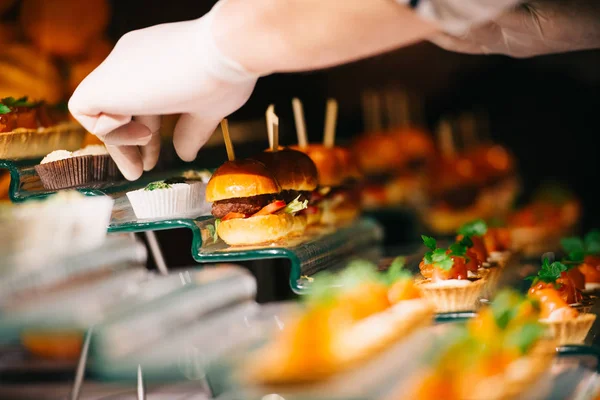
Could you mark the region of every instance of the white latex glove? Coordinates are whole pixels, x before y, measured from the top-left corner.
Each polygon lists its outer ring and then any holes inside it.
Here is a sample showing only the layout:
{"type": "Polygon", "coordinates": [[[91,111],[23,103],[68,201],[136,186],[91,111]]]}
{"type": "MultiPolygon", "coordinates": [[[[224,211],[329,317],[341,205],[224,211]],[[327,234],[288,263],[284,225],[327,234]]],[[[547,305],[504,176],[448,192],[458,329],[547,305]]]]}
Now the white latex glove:
{"type": "Polygon", "coordinates": [[[475,54],[503,54],[515,57],[528,57],[544,54],[600,48],[600,2],[596,0],[540,0],[528,2],[503,14],[491,22],[476,26],[464,32],[455,35],[443,34],[435,37],[431,41],[441,47],[453,51],[475,54]]]}
{"type": "Polygon", "coordinates": [[[110,154],[126,178],[132,180],[139,178],[144,170],[150,170],[157,164],[160,148],[160,115],[171,114],[182,114],[175,128],[173,142],[178,155],[185,161],[192,161],[200,148],[208,139],[222,119],[242,106],[249,99],[259,75],[248,72],[236,61],[228,58],[217,48],[211,29],[211,22],[219,8],[220,3],[207,14],[198,20],[160,25],[128,33],[121,38],[108,58],[82,82],[69,101],[69,108],[74,117],[89,131],[104,141],[110,154]]]}

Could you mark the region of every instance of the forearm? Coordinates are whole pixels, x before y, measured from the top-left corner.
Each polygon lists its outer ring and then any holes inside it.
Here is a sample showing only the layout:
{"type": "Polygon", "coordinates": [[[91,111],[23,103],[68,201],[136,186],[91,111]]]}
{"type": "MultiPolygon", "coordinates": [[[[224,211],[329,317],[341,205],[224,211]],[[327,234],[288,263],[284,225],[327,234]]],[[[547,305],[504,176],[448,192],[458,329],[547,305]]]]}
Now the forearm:
{"type": "Polygon", "coordinates": [[[395,49],[429,37],[437,32],[437,28],[433,23],[425,21],[417,16],[408,8],[397,4],[392,0],[227,0],[217,11],[214,21],[213,32],[218,46],[225,55],[234,59],[249,70],[263,74],[274,72],[286,72],[319,69],[353,61],[395,49]]]}

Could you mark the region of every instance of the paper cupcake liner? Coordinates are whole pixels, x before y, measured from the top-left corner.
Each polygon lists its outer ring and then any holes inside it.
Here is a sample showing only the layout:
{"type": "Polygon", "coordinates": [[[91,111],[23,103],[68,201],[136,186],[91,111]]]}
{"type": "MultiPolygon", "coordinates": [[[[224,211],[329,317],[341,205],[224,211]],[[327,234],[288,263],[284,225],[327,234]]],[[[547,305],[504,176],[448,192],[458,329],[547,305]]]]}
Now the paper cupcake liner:
{"type": "Polygon", "coordinates": [[[559,345],[572,344],[578,344],[583,343],[596,318],[596,314],[584,314],[579,315],[577,318],[568,320],[558,321],[550,321],[542,320],[542,322],[549,326],[552,333],[558,342],[559,345]]]}
{"type": "Polygon", "coordinates": [[[55,190],[79,186],[86,184],[92,181],[92,156],[79,156],[43,164],[36,165],[35,169],[40,178],[45,189],[51,190],[55,190]]]}
{"type": "Polygon", "coordinates": [[[122,178],[122,175],[116,163],[109,156],[109,159],[107,167],[107,178],[110,180],[117,180],[122,178]]]}
{"type": "Polygon", "coordinates": [[[491,299],[495,293],[497,289],[499,280],[502,273],[502,268],[498,267],[492,267],[488,268],[485,268],[486,273],[485,278],[486,283],[481,295],[482,297],[487,299],[491,299]]]}
{"type": "Polygon", "coordinates": [[[201,210],[204,204],[204,195],[205,185],[202,183],[178,184],[173,184],[169,189],[159,189],[148,191],[142,189],[126,193],[137,218],[142,219],[148,219],[170,217],[187,214],[201,210]]]}
{"type": "Polygon", "coordinates": [[[437,286],[431,283],[429,279],[417,283],[417,286],[420,290],[423,296],[435,306],[437,313],[446,312],[465,311],[476,310],[479,298],[486,284],[486,279],[484,278],[472,282],[468,285],[464,286],[449,287],[445,286],[437,286]]]}
{"type": "Polygon", "coordinates": [[[108,172],[108,167],[110,159],[110,156],[106,155],[93,155],[92,158],[92,177],[93,181],[98,182],[102,182],[107,180],[108,172]]]}

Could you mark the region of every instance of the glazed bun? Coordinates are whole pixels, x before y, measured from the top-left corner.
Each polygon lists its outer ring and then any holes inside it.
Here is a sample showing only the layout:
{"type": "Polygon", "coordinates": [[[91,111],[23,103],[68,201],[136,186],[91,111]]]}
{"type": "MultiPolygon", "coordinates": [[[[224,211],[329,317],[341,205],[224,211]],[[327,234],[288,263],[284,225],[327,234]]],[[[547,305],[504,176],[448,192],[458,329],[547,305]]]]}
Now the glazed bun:
{"type": "Polygon", "coordinates": [[[279,184],[282,190],[309,191],[315,190],[318,184],[317,169],[313,161],[305,154],[299,151],[290,149],[283,149],[276,152],[267,151],[259,154],[252,158],[264,164],[268,170],[272,173],[279,184]]]}
{"type": "Polygon", "coordinates": [[[403,153],[400,144],[395,136],[388,134],[381,133],[360,137],[354,142],[353,149],[354,154],[362,171],[368,174],[378,174],[398,169],[403,163],[403,153]]]}
{"type": "Polygon", "coordinates": [[[349,149],[342,147],[335,147],[333,149],[342,172],[342,177],[343,181],[354,180],[358,180],[362,178],[362,174],[359,167],[358,162],[355,156],[349,149]]]}
{"type": "Polygon", "coordinates": [[[319,184],[321,186],[338,186],[344,181],[344,173],[333,149],[320,145],[313,144],[303,148],[295,147],[293,148],[302,152],[309,156],[316,166],[318,172],[319,184]]]}
{"type": "Polygon", "coordinates": [[[269,214],[268,215],[222,221],[218,226],[217,232],[220,238],[230,245],[256,245],[275,241],[283,239],[287,237],[301,235],[304,231],[307,225],[307,220],[306,216],[296,216],[287,213],[269,214]]]}
{"type": "Polygon", "coordinates": [[[432,136],[425,131],[414,127],[407,127],[398,130],[393,134],[401,148],[405,159],[426,158],[434,158],[435,156],[436,148],[432,136]]]}
{"type": "Polygon", "coordinates": [[[215,171],[207,185],[206,190],[206,201],[211,202],[235,198],[249,197],[266,194],[274,194],[278,193],[282,190],[274,177],[261,162],[253,160],[245,159],[241,160],[229,161],[225,163],[215,171]]]}

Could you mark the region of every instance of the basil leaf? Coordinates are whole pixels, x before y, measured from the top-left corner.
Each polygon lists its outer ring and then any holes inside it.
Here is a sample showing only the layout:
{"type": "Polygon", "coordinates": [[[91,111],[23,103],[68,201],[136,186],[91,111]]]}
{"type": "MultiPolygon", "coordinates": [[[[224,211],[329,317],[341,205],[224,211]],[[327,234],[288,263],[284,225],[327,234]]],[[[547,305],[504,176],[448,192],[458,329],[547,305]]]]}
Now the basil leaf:
{"type": "Polygon", "coordinates": [[[421,235],[421,237],[425,246],[432,250],[435,250],[437,246],[437,242],[435,238],[424,235],[421,235]]]}

